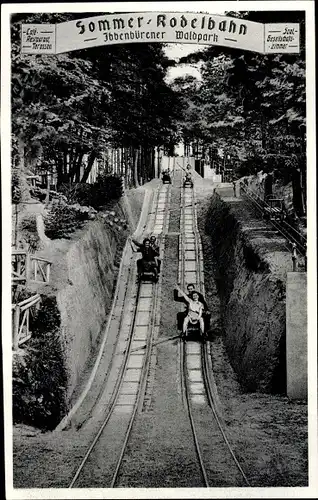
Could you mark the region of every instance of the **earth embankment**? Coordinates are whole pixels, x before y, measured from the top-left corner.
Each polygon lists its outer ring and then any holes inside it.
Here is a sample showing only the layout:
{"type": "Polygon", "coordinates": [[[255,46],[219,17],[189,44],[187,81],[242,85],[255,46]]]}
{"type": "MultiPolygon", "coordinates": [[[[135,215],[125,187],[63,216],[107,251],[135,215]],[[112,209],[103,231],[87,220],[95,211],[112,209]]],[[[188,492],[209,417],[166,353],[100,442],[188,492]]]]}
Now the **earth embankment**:
{"type": "Polygon", "coordinates": [[[229,357],[243,387],[249,391],[274,392],[285,393],[285,332],[286,314],[285,310],[286,272],[291,264],[291,258],[285,243],[268,224],[260,219],[238,198],[223,198],[215,192],[210,201],[206,219],[206,232],[210,235],[214,257],[215,275],[220,301],[224,341],[229,357]]]}
{"type": "Polygon", "coordinates": [[[29,290],[42,296],[42,307],[32,327],[33,335],[23,350],[15,354],[14,363],[14,420],[46,428],[54,428],[77,398],[88,378],[93,367],[102,341],[108,316],[111,309],[120,262],[128,234],[132,234],[136,228],[141,212],[146,189],[153,189],[153,185],[127,191],[124,197],[114,204],[112,212],[98,214],[95,220],[87,222],[84,227],[73,233],[69,239],[46,239],[42,241],[38,255],[52,262],[50,283],[32,283],[29,290]],[[115,224],[116,219],[128,221],[126,227],[115,224]],[[52,345],[47,341],[53,337],[52,345]],[[45,413],[42,408],[50,408],[45,413]]]}

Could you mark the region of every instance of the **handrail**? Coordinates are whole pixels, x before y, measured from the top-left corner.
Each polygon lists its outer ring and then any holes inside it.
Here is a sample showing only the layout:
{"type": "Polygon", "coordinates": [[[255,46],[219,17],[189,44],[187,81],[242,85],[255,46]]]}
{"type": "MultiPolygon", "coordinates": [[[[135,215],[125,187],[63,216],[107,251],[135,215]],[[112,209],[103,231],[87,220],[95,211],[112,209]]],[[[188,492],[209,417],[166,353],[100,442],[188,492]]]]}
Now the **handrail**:
{"type": "MultiPolygon", "coordinates": [[[[296,237],[288,233],[287,229],[282,228],[277,224],[272,221],[271,220],[271,224],[285,237],[292,248],[288,248],[288,251],[291,251],[293,256],[293,268],[295,261],[296,257],[295,249],[295,245],[299,247],[301,251],[299,253],[304,255],[306,262],[306,238],[296,229],[285,221],[284,222],[290,229],[300,237],[302,241],[297,241],[296,237]]],[[[266,206],[270,207],[259,195],[249,188],[242,184],[241,183],[241,188],[245,193],[258,208],[262,211],[266,206]],[[255,199],[256,198],[260,199],[261,204],[255,199]]]]}
{"type": "Polygon", "coordinates": [[[19,307],[20,305],[20,307],[25,305],[32,300],[36,298],[40,298],[40,295],[39,294],[35,294],[34,296],[29,297],[26,299],[25,299],[17,304],[19,307]]]}
{"type": "Polygon", "coordinates": [[[41,297],[38,293],[16,304],[12,304],[13,322],[13,327],[12,329],[13,337],[12,341],[14,350],[18,349],[19,345],[25,342],[31,338],[32,334],[29,328],[29,323],[31,308],[39,302],[41,301],[41,297]],[[23,332],[23,328],[25,328],[25,332],[23,332]]]}
{"type": "Polygon", "coordinates": [[[48,263],[52,265],[53,263],[53,262],[47,259],[33,255],[30,255],[30,259],[32,260],[36,260],[48,263]]]}
{"type": "MultiPolygon", "coordinates": [[[[269,208],[270,208],[270,205],[264,200],[254,191],[252,189],[248,188],[243,184],[241,185],[241,189],[242,189],[248,193],[248,190],[254,196],[258,198],[263,204],[269,208]]],[[[285,221],[286,226],[287,225],[296,233],[305,241],[306,241],[306,239],[302,233],[301,233],[295,228],[285,221]]],[[[271,200],[276,201],[280,201],[284,199],[282,198],[274,198],[271,200]]]]}

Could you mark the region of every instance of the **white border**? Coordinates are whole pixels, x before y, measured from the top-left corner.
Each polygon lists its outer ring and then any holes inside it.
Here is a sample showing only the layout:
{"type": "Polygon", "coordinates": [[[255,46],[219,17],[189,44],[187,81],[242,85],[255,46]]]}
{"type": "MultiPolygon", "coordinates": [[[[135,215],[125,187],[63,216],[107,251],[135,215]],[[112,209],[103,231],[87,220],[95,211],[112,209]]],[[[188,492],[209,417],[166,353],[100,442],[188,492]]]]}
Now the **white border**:
{"type": "Polygon", "coordinates": [[[3,361],[5,446],[6,499],[27,499],[138,498],[318,498],[317,419],[317,317],[316,300],[317,296],[316,271],[316,168],[315,85],[314,73],[315,63],[315,42],[314,1],[283,1],[261,1],[192,2],[147,2],[89,3],[2,4],[1,47],[1,133],[2,147],[1,151],[2,179],[2,282],[3,286],[2,303],[2,331],[6,333],[6,326],[11,324],[10,282],[11,250],[10,159],[10,141],[11,133],[10,110],[10,14],[24,12],[97,12],[105,10],[107,12],[138,12],[143,11],[200,12],[205,11],[212,14],[222,14],[226,11],[251,10],[267,11],[306,10],[306,18],[307,136],[308,243],[308,360],[310,367],[308,375],[309,457],[309,487],[299,488],[226,488],[204,489],[173,488],[143,489],[32,489],[13,489],[12,462],[12,435],[11,354],[11,338],[8,333],[2,336],[3,361]]]}

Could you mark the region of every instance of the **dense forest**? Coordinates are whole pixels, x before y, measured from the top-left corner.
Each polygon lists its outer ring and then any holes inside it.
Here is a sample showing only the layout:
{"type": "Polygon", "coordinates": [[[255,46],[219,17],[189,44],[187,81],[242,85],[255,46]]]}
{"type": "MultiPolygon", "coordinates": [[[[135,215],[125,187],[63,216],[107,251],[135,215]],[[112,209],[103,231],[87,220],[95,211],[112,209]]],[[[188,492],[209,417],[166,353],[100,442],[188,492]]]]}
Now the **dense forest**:
{"type": "Polygon", "coordinates": [[[254,174],[259,171],[276,173],[284,183],[293,182],[295,197],[298,201],[296,209],[301,216],[305,210],[306,164],[306,85],[304,15],[298,12],[246,12],[239,15],[252,21],[263,22],[299,22],[301,30],[301,54],[277,54],[263,55],[251,52],[221,48],[212,46],[205,50],[191,54],[179,61],[185,63],[196,63],[201,62],[200,69],[202,76],[202,82],[191,76],[175,79],[173,87],[183,100],[183,113],[180,126],[185,143],[196,145],[195,151],[215,164],[217,168],[226,165],[234,170],[236,177],[254,174]],[[218,154],[218,149],[223,151],[221,159],[218,154]]]}
{"type": "Polygon", "coordinates": [[[202,77],[200,81],[191,76],[177,78],[170,84],[166,78],[167,70],[177,62],[166,57],[162,44],[133,44],[99,47],[52,56],[21,55],[20,50],[20,23],[51,23],[92,16],[92,13],[70,14],[20,14],[12,16],[12,153],[13,176],[26,167],[56,172],[58,187],[66,183],[86,183],[94,161],[103,159],[106,171],[123,175],[127,186],[137,186],[155,176],[155,152],[160,149],[173,155],[175,145],[182,141],[196,156],[216,165],[222,165],[224,156],[237,177],[263,171],[279,174],[285,183],[292,182],[299,201],[297,210],[300,215],[306,211],[304,195],[306,182],[306,96],[304,35],[305,29],[304,14],[300,12],[228,12],[229,16],[241,17],[258,22],[299,22],[301,29],[301,54],[283,54],[263,55],[238,49],[210,46],[181,59],[181,63],[200,63],[202,77]],[[119,151],[114,170],[114,156],[104,153],[111,150],[119,151]]]}

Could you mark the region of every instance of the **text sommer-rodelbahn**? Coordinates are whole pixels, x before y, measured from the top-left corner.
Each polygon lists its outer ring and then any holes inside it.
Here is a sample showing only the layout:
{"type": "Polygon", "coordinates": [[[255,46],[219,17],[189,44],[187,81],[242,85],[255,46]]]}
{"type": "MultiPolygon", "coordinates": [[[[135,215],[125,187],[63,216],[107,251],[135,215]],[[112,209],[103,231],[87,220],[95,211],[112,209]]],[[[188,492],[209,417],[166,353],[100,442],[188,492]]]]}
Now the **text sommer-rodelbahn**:
{"type": "MultiPolygon", "coordinates": [[[[156,27],[161,29],[168,28],[176,28],[180,33],[180,28],[190,30],[217,30],[223,33],[225,32],[242,35],[246,35],[247,31],[246,24],[236,22],[232,19],[217,21],[210,16],[191,17],[191,19],[183,15],[179,17],[168,17],[164,14],[158,14],[156,17],[156,27]]],[[[75,23],[79,30],[78,34],[81,35],[97,32],[131,29],[149,28],[150,20],[141,15],[137,17],[131,17],[127,19],[121,17],[117,17],[112,19],[100,19],[95,22],[91,20],[80,20],[75,23]]],[[[155,31],[150,33],[155,35],[155,31]]]]}

